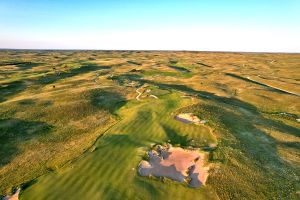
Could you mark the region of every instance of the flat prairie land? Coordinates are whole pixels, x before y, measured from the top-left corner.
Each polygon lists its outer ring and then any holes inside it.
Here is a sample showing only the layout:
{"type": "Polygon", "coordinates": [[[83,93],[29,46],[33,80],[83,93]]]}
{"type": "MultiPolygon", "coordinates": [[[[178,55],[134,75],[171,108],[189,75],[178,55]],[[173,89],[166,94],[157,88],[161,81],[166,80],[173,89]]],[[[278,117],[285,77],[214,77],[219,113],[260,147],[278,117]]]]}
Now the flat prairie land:
{"type": "Polygon", "coordinates": [[[300,54],[242,53],[150,51],[76,51],[0,50],[0,194],[4,196],[13,193],[17,188],[21,188],[19,199],[149,199],[261,199],[300,199],[300,54]],[[170,144],[176,147],[197,149],[206,155],[205,163],[209,168],[209,174],[205,184],[199,188],[190,187],[186,182],[179,183],[168,178],[151,176],[147,177],[138,175],[138,165],[143,160],[147,160],[147,152],[156,145],[170,144]],[[203,122],[202,124],[184,123],[175,117],[182,113],[191,113],[203,122]]]}

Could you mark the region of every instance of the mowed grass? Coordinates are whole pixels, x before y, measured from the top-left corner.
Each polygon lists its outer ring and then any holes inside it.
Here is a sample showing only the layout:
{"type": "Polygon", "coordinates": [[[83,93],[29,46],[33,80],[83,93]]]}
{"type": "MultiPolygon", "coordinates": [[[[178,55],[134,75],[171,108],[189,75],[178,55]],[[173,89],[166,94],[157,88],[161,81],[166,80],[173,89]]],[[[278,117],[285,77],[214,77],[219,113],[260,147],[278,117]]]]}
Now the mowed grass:
{"type": "Polygon", "coordinates": [[[203,147],[216,143],[216,139],[212,134],[209,129],[201,126],[191,125],[185,124],[174,119],[174,111],[182,104],[178,95],[170,94],[159,100],[146,100],[143,102],[136,102],[128,103],[120,112],[122,120],[107,132],[97,142],[92,148],[92,152],[86,153],[73,164],[55,172],[37,179],[37,183],[22,192],[22,199],[77,199],[78,197],[86,199],[176,199],[193,199],[196,194],[198,198],[209,199],[217,198],[209,186],[198,190],[190,188],[185,184],[175,183],[169,180],[164,182],[156,178],[150,178],[140,177],[137,173],[137,167],[146,151],[154,144],[166,142],[170,140],[174,145],[186,142],[193,139],[199,141],[203,147]]]}

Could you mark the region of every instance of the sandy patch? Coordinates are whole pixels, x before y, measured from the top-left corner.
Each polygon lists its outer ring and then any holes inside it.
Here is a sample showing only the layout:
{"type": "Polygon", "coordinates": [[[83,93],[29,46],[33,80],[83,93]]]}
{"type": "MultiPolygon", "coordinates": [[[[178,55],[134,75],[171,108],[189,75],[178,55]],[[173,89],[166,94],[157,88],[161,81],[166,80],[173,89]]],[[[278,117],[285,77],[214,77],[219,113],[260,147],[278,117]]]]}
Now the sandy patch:
{"type": "Polygon", "coordinates": [[[141,176],[147,176],[152,175],[158,177],[165,177],[180,182],[187,182],[191,187],[195,187],[197,188],[205,184],[206,180],[208,176],[208,172],[209,168],[204,166],[204,154],[199,153],[197,150],[185,150],[179,147],[173,147],[169,145],[165,147],[158,145],[156,150],[152,150],[148,152],[149,157],[149,161],[144,160],[140,162],[138,171],[141,176]]]}
{"type": "Polygon", "coordinates": [[[8,195],[3,198],[3,200],[18,200],[19,198],[20,189],[19,189],[12,195],[8,195]]]}
{"type": "Polygon", "coordinates": [[[204,120],[201,120],[196,116],[191,113],[183,113],[179,114],[174,118],[182,122],[189,124],[204,124],[208,121],[204,120]]]}

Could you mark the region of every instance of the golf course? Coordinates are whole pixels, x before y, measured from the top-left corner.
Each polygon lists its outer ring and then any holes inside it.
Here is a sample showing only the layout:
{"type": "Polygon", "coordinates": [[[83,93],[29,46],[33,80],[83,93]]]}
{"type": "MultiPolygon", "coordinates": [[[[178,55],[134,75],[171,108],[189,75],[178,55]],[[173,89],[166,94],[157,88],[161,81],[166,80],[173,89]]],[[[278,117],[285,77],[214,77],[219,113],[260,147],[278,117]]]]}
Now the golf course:
{"type": "Polygon", "coordinates": [[[0,195],[5,199],[16,197],[21,200],[94,199],[108,200],[129,199],[145,200],[158,199],[168,200],[229,199],[300,199],[300,54],[272,53],[199,52],[191,51],[118,51],[74,50],[0,50],[0,195]],[[178,174],[174,177],[170,170],[178,174]]]}

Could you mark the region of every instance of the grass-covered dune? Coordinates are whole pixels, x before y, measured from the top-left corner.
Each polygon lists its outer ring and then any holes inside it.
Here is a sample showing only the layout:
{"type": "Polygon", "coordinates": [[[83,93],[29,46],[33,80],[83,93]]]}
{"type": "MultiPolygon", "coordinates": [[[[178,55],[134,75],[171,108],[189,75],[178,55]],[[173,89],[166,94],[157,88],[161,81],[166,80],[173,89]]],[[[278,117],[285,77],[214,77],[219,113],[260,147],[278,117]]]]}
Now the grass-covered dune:
{"type": "Polygon", "coordinates": [[[300,54],[213,53],[205,52],[81,51],[2,51],[0,53],[0,194],[4,195],[9,194],[17,188],[21,188],[20,199],[298,199],[300,192],[299,178],[300,174],[300,107],[299,70],[300,54]],[[191,188],[185,183],[179,183],[166,178],[138,176],[137,167],[140,161],[147,158],[146,152],[155,145],[167,143],[184,148],[198,148],[207,155],[206,162],[210,167],[208,181],[199,189],[191,188]],[[192,113],[207,123],[201,125],[186,124],[174,119],[178,113],[192,113]]]}

